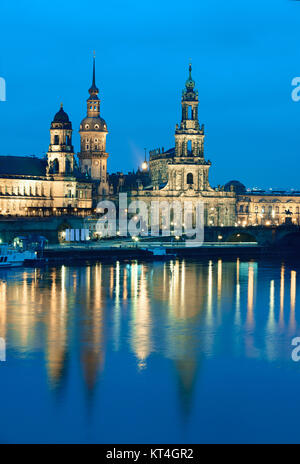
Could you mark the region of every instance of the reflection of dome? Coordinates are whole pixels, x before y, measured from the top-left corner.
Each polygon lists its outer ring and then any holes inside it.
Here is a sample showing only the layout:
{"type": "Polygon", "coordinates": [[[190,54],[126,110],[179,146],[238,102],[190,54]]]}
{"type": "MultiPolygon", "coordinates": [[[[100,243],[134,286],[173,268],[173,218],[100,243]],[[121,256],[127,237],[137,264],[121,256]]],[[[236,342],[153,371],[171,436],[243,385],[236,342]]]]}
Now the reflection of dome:
{"type": "Polygon", "coordinates": [[[80,125],[80,131],[98,131],[107,132],[107,128],[106,123],[104,119],[100,117],[88,117],[84,119],[83,119],[80,125]]]}
{"type": "Polygon", "coordinates": [[[65,112],[63,108],[63,104],[62,103],[60,109],[55,115],[52,124],[52,126],[54,126],[58,128],[70,129],[73,127],[72,126],[67,113],[65,112]]]}
{"type": "Polygon", "coordinates": [[[246,187],[240,182],[236,180],[232,180],[228,182],[227,182],[224,187],[224,190],[228,192],[233,191],[237,194],[244,194],[246,191],[246,187]]]}

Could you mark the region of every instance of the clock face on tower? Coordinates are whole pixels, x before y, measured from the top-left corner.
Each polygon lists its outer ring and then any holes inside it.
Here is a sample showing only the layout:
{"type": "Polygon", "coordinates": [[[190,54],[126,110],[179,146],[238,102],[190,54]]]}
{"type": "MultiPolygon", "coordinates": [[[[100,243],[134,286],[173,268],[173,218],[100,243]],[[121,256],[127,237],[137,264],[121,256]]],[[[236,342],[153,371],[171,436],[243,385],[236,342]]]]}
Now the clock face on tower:
{"type": "Polygon", "coordinates": [[[99,161],[95,161],[94,163],[97,167],[99,165],[99,161]]]}

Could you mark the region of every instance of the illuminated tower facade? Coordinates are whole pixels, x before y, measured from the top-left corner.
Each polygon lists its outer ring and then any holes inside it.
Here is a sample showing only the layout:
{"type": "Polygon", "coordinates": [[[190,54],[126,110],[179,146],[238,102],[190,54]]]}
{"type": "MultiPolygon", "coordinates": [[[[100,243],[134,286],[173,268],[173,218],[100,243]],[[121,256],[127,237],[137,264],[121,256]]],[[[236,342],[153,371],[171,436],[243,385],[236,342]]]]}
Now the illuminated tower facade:
{"type": "Polygon", "coordinates": [[[191,76],[192,68],[189,64],[189,76],[185,84],[181,99],[182,115],[180,125],[176,124],[175,135],[175,147],[166,151],[156,150],[150,152],[150,167],[152,184],[157,190],[163,187],[168,190],[185,192],[188,191],[200,192],[213,190],[209,185],[208,174],[211,162],[204,159],[204,126],[199,124],[198,115],[198,91],[195,90],[195,83],[191,76]]]}
{"type": "Polygon", "coordinates": [[[47,154],[48,164],[48,173],[57,176],[65,177],[73,175],[74,167],[74,150],[72,144],[72,125],[67,114],[64,110],[61,103],[61,108],[55,115],[50,128],[50,141],[49,150],[47,154]]]}
{"type": "Polygon", "coordinates": [[[180,126],[176,125],[175,138],[175,156],[180,158],[185,157],[193,158],[194,162],[196,158],[203,158],[204,128],[203,124],[200,129],[198,118],[198,91],[194,91],[195,83],[191,75],[192,68],[190,63],[189,68],[189,77],[186,82],[185,87],[182,93],[181,105],[182,107],[182,117],[180,126]]]}
{"type": "Polygon", "coordinates": [[[92,85],[89,90],[90,95],[87,101],[87,117],[82,120],[80,127],[81,150],[78,154],[81,172],[93,180],[94,180],[97,186],[97,194],[101,196],[108,194],[107,163],[108,154],[106,151],[106,137],[108,132],[106,123],[104,119],[100,117],[100,100],[98,96],[99,90],[96,85],[95,74],[95,56],[93,62],[93,74],[92,85]]]}

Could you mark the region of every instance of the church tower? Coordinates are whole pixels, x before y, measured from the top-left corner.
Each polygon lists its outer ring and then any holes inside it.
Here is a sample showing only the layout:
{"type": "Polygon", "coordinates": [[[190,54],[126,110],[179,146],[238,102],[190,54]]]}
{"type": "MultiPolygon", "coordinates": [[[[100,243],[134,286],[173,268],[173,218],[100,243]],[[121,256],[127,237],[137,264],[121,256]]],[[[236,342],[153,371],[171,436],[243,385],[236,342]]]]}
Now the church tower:
{"type": "Polygon", "coordinates": [[[108,194],[107,163],[108,154],[106,151],[106,137],[108,132],[106,123],[104,119],[100,117],[100,100],[98,96],[99,90],[96,85],[95,76],[95,56],[93,59],[93,74],[92,85],[89,90],[90,95],[87,101],[87,117],[82,120],[80,127],[81,150],[78,154],[81,172],[93,180],[97,183],[97,191],[98,195],[104,195],[108,194]]]}
{"type": "Polygon", "coordinates": [[[63,109],[63,105],[61,103],[61,108],[55,115],[50,128],[50,141],[49,150],[47,154],[48,164],[48,173],[58,176],[64,177],[73,175],[74,167],[74,150],[72,144],[72,125],[67,114],[63,109]]]}
{"type": "Polygon", "coordinates": [[[198,91],[194,91],[195,83],[191,75],[192,68],[190,63],[189,68],[189,77],[186,82],[185,88],[182,93],[181,105],[182,107],[182,118],[180,126],[176,125],[175,138],[175,156],[180,158],[183,157],[193,158],[195,162],[195,158],[204,158],[204,152],[203,148],[204,138],[204,125],[200,127],[198,119],[198,91]]]}
{"type": "Polygon", "coordinates": [[[190,63],[189,68],[189,76],[185,84],[181,99],[182,115],[180,125],[176,124],[175,135],[175,147],[166,151],[156,150],[150,152],[150,168],[152,184],[155,188],[169,190],[176,192],[188,192],[190,196],[194,192],[213,191],[209,184],[208,174],[211,162],[204,159],[204,126],[199,124],[198,115],[198,93],[195,89],[195,83],[191,76],[192,68],[190,63]]]}

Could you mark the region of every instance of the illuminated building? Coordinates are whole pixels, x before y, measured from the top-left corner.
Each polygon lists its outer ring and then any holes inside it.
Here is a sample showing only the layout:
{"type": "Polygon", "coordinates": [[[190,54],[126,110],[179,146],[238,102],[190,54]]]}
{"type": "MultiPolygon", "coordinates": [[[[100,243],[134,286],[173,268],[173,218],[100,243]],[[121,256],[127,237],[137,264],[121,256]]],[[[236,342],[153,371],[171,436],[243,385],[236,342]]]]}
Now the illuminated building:
{"type": "Polygon", "coordinates": [[[212,163],[204,156],[204,126],[199,124],[198,113],[199,102],[191,67],[181,98],[181,123],[175,127],[175,147],[166,150],[162,148],[151,150],[149,163],[146,156],[139,170],[127,174],[117,173],[107,174],[107,166],[108,154],[106,150],[107,124],[100,114],[99,90],[96,85],[95,62],[94,57],[92,83],[87,101],[87,114],[80,124],[80,149],[77,160],[72,143],[72,124],[62,106],[53,119],[50,129],[50,145],[45,158],[18,156],[0,156],[0,216],[38,216],[67,215],[91,216],[95,211],[98,201],[104,198],[118,200],[118,192],[128,192],[128,200],[142,200],[147,204],[156,201],[165,201],[170,204],[176,201],[182,204],[187,200],[195,206],[200,200],[204,206],[204,225],[209,226],[278,226],[282,224],[291,224],[300,225],[300,192],[269,191],[247,191],[243,184],[237,181],[231,181],[224,185],[213,188],[209,181],[209,170],[212,163]]]}
{"type": "Polygon", "coordinates": [[[198,118],[198,92],[194,89],[195,83],[191,77],[191,64],[189,70],[189,76],[186,82],[181,101],[182,111],[182,117],[180,125],[176,124],[175,135],[175,147],[168,150],[160,149],[150,151],[149,172],[137,171],[136,176],[136,183],[132,182],[126,184],[123,174],[118,174],[121,181],[118,186],[116,176],[112,177],[114,192],[127,190],[132,200],[138,199],[146,202],[157,201],[166,201],[171,204],[175,200],[181,202],[188,200],[195,203],[200,200],[204,202],[204,211],[205,225],[222,225],[227,226],[234,225],[236,218],[236,196],[234,192],[227,192],[219,187],[214,189],[210,186],[208,175],[211,162],[204,157],[204,125],[200,126],[198,118]]]}

